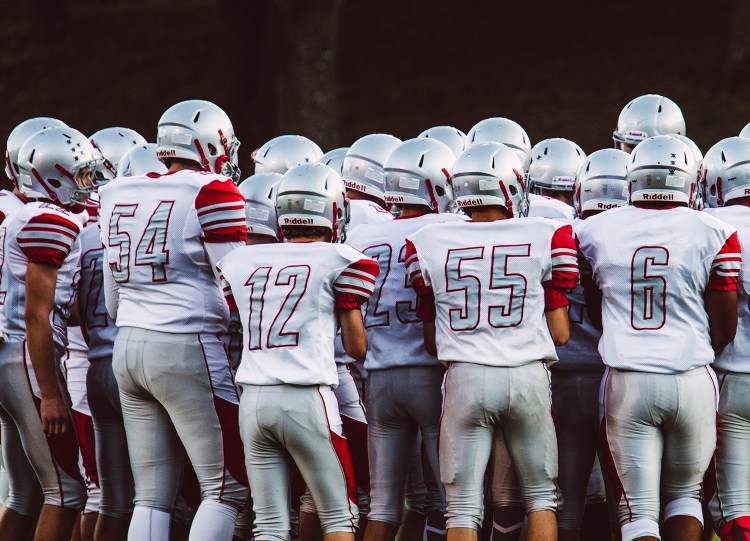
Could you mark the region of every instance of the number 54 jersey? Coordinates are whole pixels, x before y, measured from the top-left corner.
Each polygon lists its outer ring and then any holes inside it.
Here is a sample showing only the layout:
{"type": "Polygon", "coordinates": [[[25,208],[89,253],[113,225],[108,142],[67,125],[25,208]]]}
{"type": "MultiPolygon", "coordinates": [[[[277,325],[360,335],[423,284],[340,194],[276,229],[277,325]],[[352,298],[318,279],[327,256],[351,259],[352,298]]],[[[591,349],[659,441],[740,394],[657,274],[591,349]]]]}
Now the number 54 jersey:
{"type": "Polygon", "coordinates": [[[566,290],[575,287],[578,277],[576,251],[570,225],[542,218],[525,218],[482,223],[470,222],[429,225],[407,238],[406,265],[410,280],[420,296],[420,303],[429,297],[429,288],[434,295],[436,312],[436,341],[439,359],[444,362],[454,361],[496,366],[515,367],[541,360],[552,362],[558,360],[544,312],[567,306],[566,290]]]}
{"type": "Polygon", "coordinates": [[[741,250],[736,231],[733,227],[706,214],[681,207],[665,209],[648,209],[629,206],[611,210],[587,219],[576,228],[581,253],[591,262],[594,281],[602,293],[602,314],[603,334],[599,344],[599,351],[606,365],[619,369],[668,374],[682,372],[711,363],[714,358],[709,332],[709,324],[704,302],[705,290],[736,290],[741,261],[741,250]]]}
{"type": "Polygon", "coordinates": [[[376,278],[380,270],[377,262],[348,246],[321,242],[243,246],[226,255],[218,264],[225,296],[230,307],[238,309],[243,326],[243,354],[236,378],[239,383],[250,385],[339,385],[334,356],[334,339],[337,329],[336,309],[358,309],[372,294],[376,278]]]}
{"type": "MultiPolygon", "coordinates": [[[[180,171],[163,175],[152,174],[118,178],[100,189],[100,212],[101,238],[105,251],[105,285],[111,276],[117,286],[118,300],[116,323],[118,327],[129,326],[170,333],[224,332],[230,316],[205,245],[212,244],[244,244],[246,232],[243,198],[230,178],[192,171],[180,171]]],[[[112,289],[107,288],[108,298],[112,289]]]]}

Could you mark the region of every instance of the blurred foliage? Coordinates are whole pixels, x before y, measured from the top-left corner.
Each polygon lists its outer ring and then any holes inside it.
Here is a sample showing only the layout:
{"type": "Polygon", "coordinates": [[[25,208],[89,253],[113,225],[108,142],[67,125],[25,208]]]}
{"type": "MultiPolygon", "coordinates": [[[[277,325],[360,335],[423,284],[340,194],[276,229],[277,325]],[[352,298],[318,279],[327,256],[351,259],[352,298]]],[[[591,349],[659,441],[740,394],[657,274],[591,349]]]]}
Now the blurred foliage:
{"type": "MultiPolygon", "coordinates": [[[[368,3],[352,0],[344,3],[337,50],[320,51],[321,58],[337,58],[337,77],[319,91],[332,93],[338,106],[339,126],[331,145],[347,145],[366,133],[381,131],[408,139],[431,125],[451,124],[465,131],[487,116],[506,116],[521,122],[534,142],[554,135],[574,139],[588,152],[609,146],[619,111],[632,97],[649,92],[663,93],[676,101],[684,111],[689,134],[704,151],[722,137],[734,135],[750,120],[750,101],[745,99],[750,83],[740,64],[729,76],[724,71],[729,52],[733,2],[726,0],[705,3],[632,1],[623,3],[461,2],[442,0],[384,0],[368,3]]],[[[287,22],[271,16],[261,0],[151,0],[139,2],[120,0],[39,1],[18,3],[17,9],[5,10],[0,33],[0,131],[4,138],[17,123],[31,116],[48,115],[58,117],[87,134],[112,124],[131,127],[153,141],[157,119],[168,106],[180,100],[199,97],[213,101],[227,110],[242,141],[241,167],[250,172],[249,152],[277,133],[282,110],[285,131],[296,132],[293,113],[301,104],[278,102],[283,93],[274,88],[274,70],[290,70],[276,31],[287,22]]],[[[330,137],[319,132],[302,134],[324,142],[330,137]]]]}

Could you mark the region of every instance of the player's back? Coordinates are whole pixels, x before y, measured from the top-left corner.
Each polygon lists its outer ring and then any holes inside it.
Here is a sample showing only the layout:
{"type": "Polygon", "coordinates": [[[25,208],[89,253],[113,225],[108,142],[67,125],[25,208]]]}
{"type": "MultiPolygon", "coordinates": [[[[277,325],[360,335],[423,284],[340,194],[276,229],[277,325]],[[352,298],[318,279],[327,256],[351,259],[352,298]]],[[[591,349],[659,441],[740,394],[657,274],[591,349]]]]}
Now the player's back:
{"type": "Polygon", "coordinates": [[[129,326],[158,331],[179,333],[218,332],[225,330],[228,319],[228,311],[203,243],[244,240],[244,200],[231,180],[222,176],[191,171],[180,171],[163,175],[155,174],[118,178],[100,189],[101,207],[101,240],[105,247],[109,270],[119,289],[119,302],[116,321],[118,327],[129,326]]]}
{"type": "Polygon", "coordinates": [[[568,222],[572,221],[574,217],[574,211],[573,207],[559,200],[535,194],[529,194],[529,204],[528,217],[543,217],[568,222]]]}
{"type": "Polygon", "coordinates": [[[338,385],[338,378],[334,361],[334,337],[337,327],[336,311],[337,297],[349,295],[369,297],[374,286],[377,264],[352,248],[345,245],[320,242],[244,246],[232,251],[218,263],[227,294],[231,291],[229,303],[237,306],[243,323],[243,357],[237,375],[238,383],[254,385],[294,384],[299,385],[338,385]]]}
{"type": "Polygon", "coordinates": [[[464,222],[466,217],[454,214],[440,214],[431,213],[408,218],[399,218],[383,223],[366,224],[354,231],[346,243],[378,262],[381,270],[376,281],[374,292],[364,311],[364,320],[368,335],[368,353],[364,364],[367,370],[381,369],[399,366],[432,366],[439,362],[424,349],[422,321],[416,315],[416,301],[406,271],[406,238],[427,225],[446,222],[464,222]]]}
{"type": "Polygon", "coordinates": [[[29,262],[51,265],[58,267],[55,295],[55,306],[52,313],[53,337],[59,352],[63,351],[66,344],[66,321],[74,299],[80,252],[79,236],[81,225],[73,214],[52,204],[39,202],[29,202],[7,219],[0,225],[0,285],[2,306],[0,325],[10,341],[23,341],[26,336],[25,312],[26,300],[26,275],[29,262]]]}
{"type": "Polygon", "coordinates": [[[602,314],[604,331],[599,347],[604,363],[615,368],[662,373],[682,372],[711,362],[714,355],[710,345],[708,321],[703,298],[710,279],[720,281],[737,277],[739,248],[733,228],[705,214],[682,207],[663,209],[648,209],[629,206],[615,209],[587,219],[576,229],[582,254],[591,261],[594,279],[603,293],[602,314]]]}
{"type": "Polygon", "coordinates": [[[553,270],[570,273],[571,279],[566,282],[566,287],[574,287],[577,276],[577,266],[571,226],[543,218],[501,220],[484,223],[449,223],[427,226],[408,238],[418,254],[412,257],[410,245],[407,256],[407,264],[412,282],[419,279],[414,274],[421,271],[425,284],[432,287],[436,303],[436,342],[440,361],[459,361],[498,366],[519,366],[540,360],[557,361],[555,349],[545,318],[545,294],[543,283],[553,280],[553,270]],[[419,270],[414,265],[414,257],[418,257],[419,270]]]}
{"type": "Polygon", "coordinates": [[[350,220],[347,227],[348,231],[352,232],[361,225],[377,222],[390,221],[393,219],[393,215],[388,211],[376,203],[368,200],[352,199],[350,202],[350,220]]]}
{"type": "Polygon", "coordinates": [[[750,232],[750,208],[743,205],[732,205],[719,208],[708,208],[703,210],[708,214],[723,221],[736,228],[741,248],[743,264],[740,269],[737,289],[738,301],[738,326],[734,340],[724,349],[714,364],[715,368],[736,372],[750,373],[750,232]]]}
{"type": "Polygon", "coordinates": [[[24,206],[24,202],[12,192],[5,190],[0,190],[0,223],[24,206]]]}

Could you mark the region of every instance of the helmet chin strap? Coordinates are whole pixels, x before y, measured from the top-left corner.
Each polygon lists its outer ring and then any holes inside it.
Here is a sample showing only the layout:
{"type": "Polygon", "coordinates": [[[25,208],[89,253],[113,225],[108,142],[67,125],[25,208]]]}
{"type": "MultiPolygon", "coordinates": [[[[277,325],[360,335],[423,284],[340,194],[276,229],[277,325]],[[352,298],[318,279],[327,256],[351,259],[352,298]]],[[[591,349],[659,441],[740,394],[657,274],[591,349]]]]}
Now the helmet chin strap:
{"type": "Polygon", "coordinates": [[[426,179],[425,182],[428,189],[428,193],[431,201],[431,207],[435,213],[439,212],[439,206],[435,195],[433,186],[430,179],[426,179]]]}

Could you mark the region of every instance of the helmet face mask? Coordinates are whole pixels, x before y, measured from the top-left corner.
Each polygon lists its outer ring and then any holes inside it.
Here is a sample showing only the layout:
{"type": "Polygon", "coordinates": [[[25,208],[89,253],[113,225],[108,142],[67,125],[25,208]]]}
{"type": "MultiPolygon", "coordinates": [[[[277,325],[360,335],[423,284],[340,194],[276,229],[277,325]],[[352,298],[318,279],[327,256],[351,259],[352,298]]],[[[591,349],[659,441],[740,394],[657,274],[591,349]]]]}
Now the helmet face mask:
{"type": "Polygon", "coordinates": [[[203,171],[217,173],[232,178],[235,182],[239,181],[241,172],[237,164],[239,141],[235,136],[231,121],[224,111],[213,103],[203,100],[189,100],[173,105],[163,114],[158,123],[157,146],[157,157],[164,162],[174,159],[188,160],[197,163],[203,171]]]}
{"type": "Polygon", "coordinates": [[[454,165],[453,185],[458,207],[470,212],[472,207],[493,206],[502,206],[515,217],[525,216],[529,210],[521,170],[522,164],[517,154],[505,145],[495,142],[486,142],[469,147],[461,154],[454,165]]]}
{"type": "Polygon", "coordinates": [[[454,199],[451,174],[455,160],[455,156],[449,147],[435,139],[427,138],[416,138],[405,141],[397,146],[385,161],[384,199],[387,203],[401,206],[406,205],[415,205],[426,206],[434,212],[448,212],[454,199]]]}

